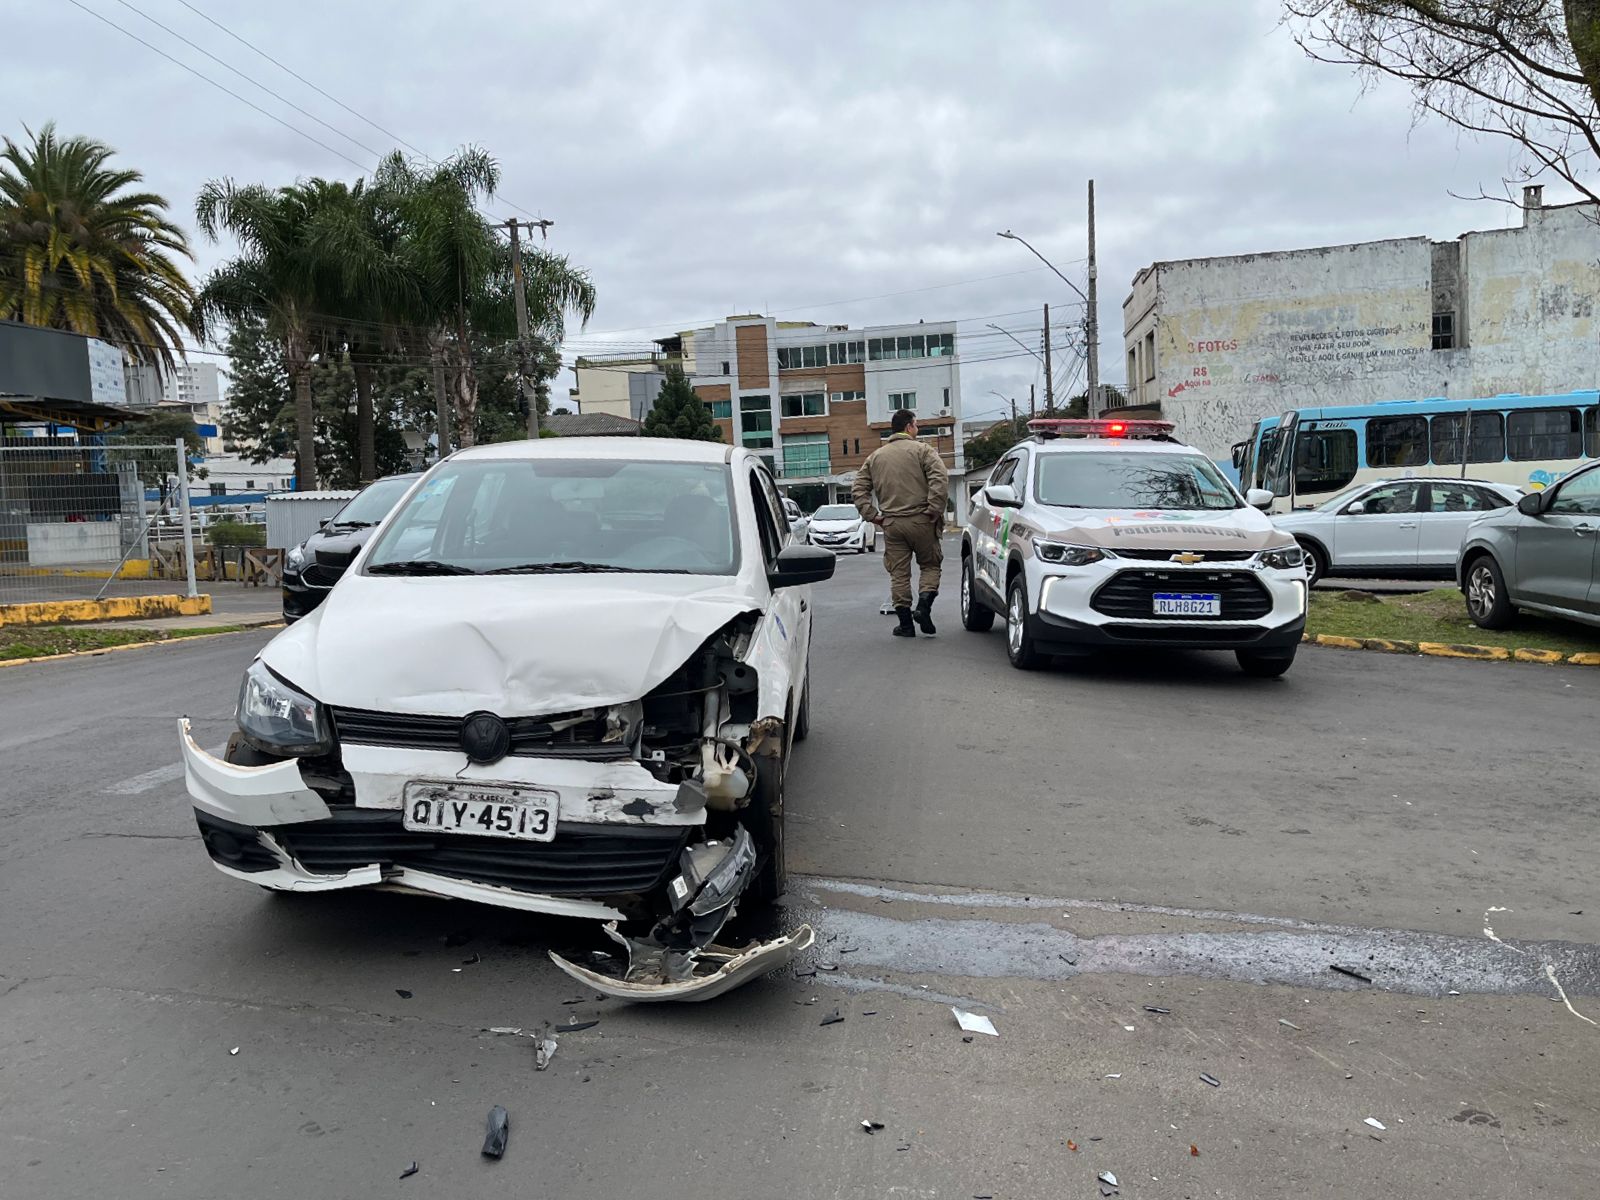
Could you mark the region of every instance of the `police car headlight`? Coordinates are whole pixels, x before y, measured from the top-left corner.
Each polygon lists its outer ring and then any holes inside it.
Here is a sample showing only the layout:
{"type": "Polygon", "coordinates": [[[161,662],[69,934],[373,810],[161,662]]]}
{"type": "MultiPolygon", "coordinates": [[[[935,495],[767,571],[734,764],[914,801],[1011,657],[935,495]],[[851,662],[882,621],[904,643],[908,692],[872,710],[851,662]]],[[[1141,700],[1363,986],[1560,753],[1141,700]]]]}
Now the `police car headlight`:
{"type": "Polygon", "coordinates": [[[1276,569],[1295,569],[1303,566],[1305,559],[1304,552],[1299,545],[1285,547],[1264,551],[1259,556],[1263,566],[1276,569]]]}
{"type": "Polygon", "coordinates": [[[1106,552],[1097,547],[1047,542],[1036,543],[1036,550],[1041,560],[1054,564],[1077,567],[1088,565],[1107,558],[1106,552]]]}

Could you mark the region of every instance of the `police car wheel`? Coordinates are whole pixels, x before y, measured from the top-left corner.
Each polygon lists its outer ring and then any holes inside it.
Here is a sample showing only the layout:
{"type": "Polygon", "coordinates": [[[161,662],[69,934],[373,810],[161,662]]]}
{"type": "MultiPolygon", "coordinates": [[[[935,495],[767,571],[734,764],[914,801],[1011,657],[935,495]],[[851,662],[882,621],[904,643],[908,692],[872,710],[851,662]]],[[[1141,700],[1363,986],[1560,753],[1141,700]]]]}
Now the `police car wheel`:
{"type": "Polygon", "coordinates": [[[1028,601],[1024,577],[1020,573],[1012,580],[1008,593],[1007,618],[1007,648],[1009,660],[1014,667],[1021,670],[1031,670],[1041,665],[1043,660],[1027,627],[1028,601]]]}
{"type": "Polygon", "coordinates": [[[961,618],[964,629],[973,632],[987,632],[992,628],[996,614],[976,596],[971,557],[965,557],[962,563],[959,598],[961,618]]]}

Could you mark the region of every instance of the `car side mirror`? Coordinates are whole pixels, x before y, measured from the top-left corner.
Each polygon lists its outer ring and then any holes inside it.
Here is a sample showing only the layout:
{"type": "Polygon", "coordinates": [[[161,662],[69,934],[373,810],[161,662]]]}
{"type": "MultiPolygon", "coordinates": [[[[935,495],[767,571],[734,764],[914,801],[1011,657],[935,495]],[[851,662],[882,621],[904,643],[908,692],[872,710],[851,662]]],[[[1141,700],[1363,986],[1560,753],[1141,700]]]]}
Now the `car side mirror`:
{"type": "Polygon", "coordinates": [[[1021,500],[1013,486],[1009,484],[997,484],[988,486],[985,490],[986,499],[989,504],[995,507],[1021,508],[1021,500]]]}
{"type": "Polygon", "coordinates": [[[1355,501],[1348,505],[1344,511],[1344,515],[1360,515],[1366,512],[1364,501],[1355,501]]]}
{"type": "Polygon", "coordinates": [[[1268,510],[1275,497],[1274,493],[1270,489],[1260,488],[1249,488],[1245,495],[1246,503],[1250,506],[1264,511],[1268,510]]]}
{"type": "Polygon", "coordinates": [[[1538,516],[1544,511],[1546,499],[1546,493],[1542,491],[1535,491],[1527,494],[1520,499],[1517,504],[1518,510],[1525,515],[1538,516]]]}
{"type": "Polygon", "coordinates": [[[781,550],[777,557],[774,569],[768,572],[766,580],[772,590],[826,581],[833,576],[837,561],[835,554],[828,549],[807,545],[792,545],[781,550]]]}
{"type": "Polygon", "coordinates": [[[319,530],[325,529],[329,523],[331,519],[326,517],[319,520],[318,525],[319,530]]]}

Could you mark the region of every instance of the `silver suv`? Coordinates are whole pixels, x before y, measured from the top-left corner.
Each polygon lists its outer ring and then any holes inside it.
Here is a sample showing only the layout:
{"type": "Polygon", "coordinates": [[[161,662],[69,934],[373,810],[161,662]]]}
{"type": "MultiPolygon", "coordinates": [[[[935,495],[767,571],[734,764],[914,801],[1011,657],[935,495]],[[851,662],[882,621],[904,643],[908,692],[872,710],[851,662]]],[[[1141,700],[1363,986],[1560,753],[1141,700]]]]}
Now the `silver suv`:
{"type": "Polygon", "coordinates": [[[1600,461],[1580,468],[1547,489],[1525,495],[1517,505],[1483,517],[1470,526],[1458,560],[1457,579],[1473,622],[1487,629],[1504,629],[1513,623],[1519,608],[1600,626],[1600,461]]]}
{"type": "Polygon", "coordinates": [[[1020,669],[1032,668],[1045,657],[1110,646],[1231,649],[1246,674],[1280,676],[1292,663],[1305,626],[1308,588],[1302,551],[1290,533],[1276,528],[1258,507],[1270,506],[1272,493],[1255,488],[1244,498],[1205,455],[1170,438],[1171,423],[1127,420],[1033,421],[1036,436],[1005,453],[977,498],[962,538],[960,604],[964,627],[983,632],[1004,612],[1010,661],[1020,669]]]}

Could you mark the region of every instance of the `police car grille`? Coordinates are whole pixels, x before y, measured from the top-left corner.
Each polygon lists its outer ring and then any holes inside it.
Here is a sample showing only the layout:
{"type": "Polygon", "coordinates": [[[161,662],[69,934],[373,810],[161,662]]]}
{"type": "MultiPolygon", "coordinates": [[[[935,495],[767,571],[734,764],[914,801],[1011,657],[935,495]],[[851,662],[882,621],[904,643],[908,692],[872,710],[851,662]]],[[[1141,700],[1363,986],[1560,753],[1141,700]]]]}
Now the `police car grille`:
{"type": "Polygon", "coordinates": [[[1168,562],[1172,561],[1175,555],[1190,554],[1201,555],[1206,562],[1227,562],[1244,561],[1253,557],[1256,552],[1245,550],[1192,550],[1170,549],[1138,549],[1119,547],[1114,552],[1120,558],[1168,562]]]}
{"type": "Polygon", "coordinates": [[[1256,619],[1268,614],[1272,607],[1271,597],[1255,575],[1241,571],[1210,572],[1201,570],[1169,571],[1145,570],[1126,570],[1114,576],[1097,591],[1090,602],[1094,611],[1112,618],[1154,620],[1154,597],[1156,593],[1178,592],[1218,594],[1222,613],[1216,616],[1185,616],[1184,621],[1231,621],[1256,619]]]}

